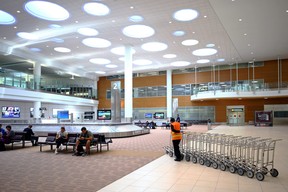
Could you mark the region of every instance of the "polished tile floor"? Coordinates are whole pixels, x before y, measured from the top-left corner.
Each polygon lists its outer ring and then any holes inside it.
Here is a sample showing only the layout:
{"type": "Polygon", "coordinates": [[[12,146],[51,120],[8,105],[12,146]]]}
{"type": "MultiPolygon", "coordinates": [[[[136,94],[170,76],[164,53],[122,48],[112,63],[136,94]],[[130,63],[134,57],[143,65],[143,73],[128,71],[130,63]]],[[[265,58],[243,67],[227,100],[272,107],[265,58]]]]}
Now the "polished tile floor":
{"type": "Polygon", "coordinates": [[[150,163],[129,174],[122,178],[99,190],[99,192],[151,192],[271,192],[288,192],[288,170],[287,166],[288,162],[288,126],[259,127],[249,126],[235,126],[233,127],[221,125],[208,132],[213,133],[219,133],[240,136],[249,136],[265,138],[282,139],[282,140],[276,143],[276,151],[274,161],[274,166],[279,172],[279,177],[273,177],[268,173],[263,181],[259,181],[255,178],[249,178],[245,175],[240,177],[237,173],[233,174],[228,171],[222,171],[219,169],[215,169],[186,161],[176,162],[166,154],[150,163]]]}

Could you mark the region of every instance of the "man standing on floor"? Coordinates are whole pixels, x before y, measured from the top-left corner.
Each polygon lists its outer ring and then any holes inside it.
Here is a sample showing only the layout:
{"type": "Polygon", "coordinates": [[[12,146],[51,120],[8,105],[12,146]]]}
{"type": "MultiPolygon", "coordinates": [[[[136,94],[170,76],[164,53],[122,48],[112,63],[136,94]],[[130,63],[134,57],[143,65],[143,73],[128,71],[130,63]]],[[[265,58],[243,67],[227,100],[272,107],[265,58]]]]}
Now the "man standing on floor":
{"type": "Polygon", "coordinates": [[[171,134],[172,140],[174,151],[174,153],[176,157],[174,160],[177,161],[181,161],[183,158],[180,152],[179,145],[181,141],[182,137],[182,134],[180,130],[181,130],[180,125],[180,123],[179,122],[175,122],[175,119],[173,118],[170,119],[171,127],[171,134]]]}

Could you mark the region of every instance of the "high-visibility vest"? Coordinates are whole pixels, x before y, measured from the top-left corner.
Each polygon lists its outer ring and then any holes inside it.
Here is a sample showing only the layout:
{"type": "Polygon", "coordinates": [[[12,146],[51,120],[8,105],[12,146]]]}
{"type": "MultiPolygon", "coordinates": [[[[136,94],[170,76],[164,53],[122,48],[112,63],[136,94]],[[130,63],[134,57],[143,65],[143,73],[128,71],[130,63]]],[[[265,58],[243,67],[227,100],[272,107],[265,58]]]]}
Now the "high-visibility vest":
{"type": "MultiPolygon", "coordinates": [[[[180,133],[176,133],[171,130],[172,141],[173,140],[181,140],[182,139],[182,135],[181,131],[180,133]]],[[[178,122],[174,122],[170,124],[174,125],[173,126],[175,130],[179,130],[180,132],[181,129],[180,123],[178,122]]]]}

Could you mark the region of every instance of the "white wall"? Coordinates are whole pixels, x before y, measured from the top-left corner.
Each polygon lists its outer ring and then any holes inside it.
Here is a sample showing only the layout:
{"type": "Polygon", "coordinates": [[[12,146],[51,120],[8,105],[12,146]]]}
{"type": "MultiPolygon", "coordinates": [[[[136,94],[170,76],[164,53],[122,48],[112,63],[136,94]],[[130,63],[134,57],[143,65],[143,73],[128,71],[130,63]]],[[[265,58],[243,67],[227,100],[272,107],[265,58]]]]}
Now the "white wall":
{"type": "MultiPolygon", "coordinates": [[[[74,120],[77,120],[78,116],[81,119],[82,116],[85,111],[93,111],[93,107],[87,106],[76,106],[66,105],[47,103],[42,103],[41,107],[43,108],[44,106],[47,110],[45,112],[45,118],[42,119],[52,119],[52,115],[53,109],[62,109],[69,110],[69,113],[73,113],[74,120]]],[[[21,101],[14,101],[0,100],[1,113],[2,111],[2,106],[15,106],[20,107],[20,118],[2,118],[2,114],[0,117],[0,121],[3,120],[30,120],[34,119],[30,117],[30,108],[32,108],[34,107],[34,103],[33,102],[21,101]]]]}

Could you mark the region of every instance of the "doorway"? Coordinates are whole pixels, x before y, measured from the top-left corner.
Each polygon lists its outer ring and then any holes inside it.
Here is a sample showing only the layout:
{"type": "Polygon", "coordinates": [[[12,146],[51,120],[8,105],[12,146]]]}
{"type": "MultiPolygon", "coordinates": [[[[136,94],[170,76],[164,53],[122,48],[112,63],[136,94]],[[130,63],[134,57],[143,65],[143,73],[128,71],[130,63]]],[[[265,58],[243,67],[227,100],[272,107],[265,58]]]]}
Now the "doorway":
{"type": "Polygon", "coordinates": [[[227,106],[227,124],[231,126],[235,126],[244,125],[245,123],[245,110],[244,106],[227,106]]]}

